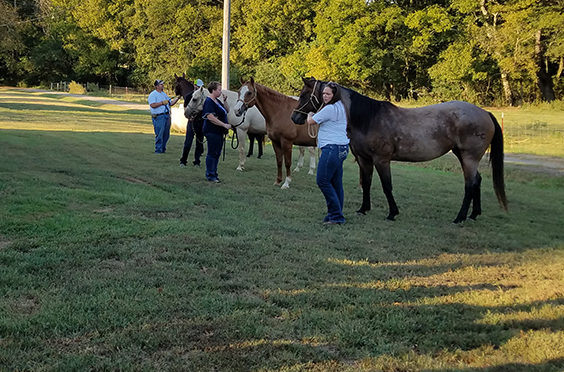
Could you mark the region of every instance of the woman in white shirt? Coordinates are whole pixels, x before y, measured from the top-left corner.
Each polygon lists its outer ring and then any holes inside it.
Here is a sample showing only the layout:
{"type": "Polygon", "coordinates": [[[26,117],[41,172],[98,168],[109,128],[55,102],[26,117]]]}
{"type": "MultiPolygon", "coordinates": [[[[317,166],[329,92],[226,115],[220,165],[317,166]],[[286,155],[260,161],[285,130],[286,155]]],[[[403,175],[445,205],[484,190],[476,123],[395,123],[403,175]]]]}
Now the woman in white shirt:
{"type": "Polygon", "coordinates": [[[309,113],[307,120],[308,125],[319,124],[318,139],[318,146],[322,151],[318,166],[317,175],[317,183],[326,200],[327,208],[327,214],[323,220],[323,223],[329,225],[346,223],[343,213],[344,192],[342,183],[343,169],[343,162],[347,157],[349,149],[349,139],[346,132],[347,125],[345,109],[340,98],[340,89],[337,84],[330,82],[323,89],[323,96],[324,106],[315,114],[309,113]]]}

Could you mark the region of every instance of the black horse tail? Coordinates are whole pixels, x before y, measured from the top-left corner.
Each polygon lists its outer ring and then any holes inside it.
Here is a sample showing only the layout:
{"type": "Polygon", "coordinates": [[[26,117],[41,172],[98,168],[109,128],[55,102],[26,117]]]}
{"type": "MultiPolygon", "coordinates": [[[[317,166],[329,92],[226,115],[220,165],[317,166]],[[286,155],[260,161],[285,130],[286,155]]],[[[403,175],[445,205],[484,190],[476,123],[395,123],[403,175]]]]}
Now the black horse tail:
{"type": "Polygon", "coordinates": [[[503,137],[502,130],[497,120],[493,114],[489,113],[494,125],[495,130],[491,145],[490,155],[489,160],[492,167],[492,172],[494,191],[501,206],[507,211],[507,201],[505,192],[504,173],[504,160],[503,137]]]}

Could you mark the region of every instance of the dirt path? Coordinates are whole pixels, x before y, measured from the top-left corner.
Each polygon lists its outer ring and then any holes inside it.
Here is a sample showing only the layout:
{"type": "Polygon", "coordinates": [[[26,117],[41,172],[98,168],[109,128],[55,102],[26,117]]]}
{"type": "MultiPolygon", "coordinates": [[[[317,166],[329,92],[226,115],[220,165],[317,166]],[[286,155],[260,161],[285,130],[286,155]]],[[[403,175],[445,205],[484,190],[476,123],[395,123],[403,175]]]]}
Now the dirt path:
{"type": "Polygon", "coordinates": [[[528,154],[522,154],[506,153],[504,158],[505,164],[512,164],[518,167],[521,167],[534,172],[545,173],[557,176],[564,176],[564,158],[539,156],[528,154]]]}
{"type": "Polygon", "coordinates": [[[87,95],[72,94],[64,92],[48,90],[41,89],[21,88],[23,90],[34,92],[53,94],[61,95],[93,101],[99,102],[105,104],[111,104],[125,107],[129,109],[142,110],[149,110],[148,104],[144,104],[136,103],[121,101],[104,97],[89,96],[87,95]]]}

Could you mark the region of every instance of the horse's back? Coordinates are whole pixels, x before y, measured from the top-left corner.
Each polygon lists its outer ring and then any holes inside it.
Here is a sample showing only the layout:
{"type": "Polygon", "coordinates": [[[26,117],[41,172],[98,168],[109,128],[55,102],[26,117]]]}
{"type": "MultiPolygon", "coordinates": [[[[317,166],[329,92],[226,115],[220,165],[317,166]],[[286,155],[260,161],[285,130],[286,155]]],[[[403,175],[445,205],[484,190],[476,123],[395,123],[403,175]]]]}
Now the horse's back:
{"type": "MultiPolygon", "coordinates": [[[[395,106],[387,114],[389,121],[385,124],[380,124],[380,130],[388,131],[384,135],[387,139],[393,160],[410,161],[427,161],[440,156],[451,150],[456,148],[462,151],[473,151],[477,157],[481,157],[492,140],[495,129],[494,125],[488,112],[475,105],[462,101],[450,101],[437,104],[415,108],[402,108],[395,106]]],[[[385,123],[386,117],[379,121],[385,123]]]]}

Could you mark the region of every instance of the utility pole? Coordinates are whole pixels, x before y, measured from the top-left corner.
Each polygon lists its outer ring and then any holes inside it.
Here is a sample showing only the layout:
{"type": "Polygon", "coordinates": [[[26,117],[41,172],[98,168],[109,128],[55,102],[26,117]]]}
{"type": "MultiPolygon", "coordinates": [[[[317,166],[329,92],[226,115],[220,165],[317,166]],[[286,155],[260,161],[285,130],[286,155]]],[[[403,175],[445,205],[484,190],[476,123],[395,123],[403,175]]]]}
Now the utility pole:
{"type": "Polygon", "coordinates": [[[230,60],[229,62],[230,53],[229,49],[230,45],[230,6],[231,0],[224,0],[223,26],[222,58],[222,89],[229,89],[229,74],[230,60]]]}

